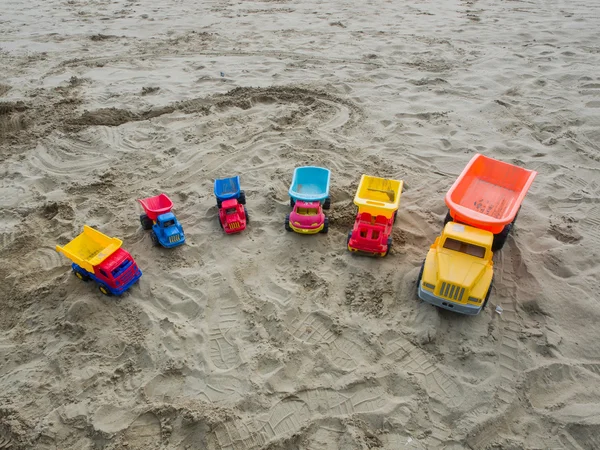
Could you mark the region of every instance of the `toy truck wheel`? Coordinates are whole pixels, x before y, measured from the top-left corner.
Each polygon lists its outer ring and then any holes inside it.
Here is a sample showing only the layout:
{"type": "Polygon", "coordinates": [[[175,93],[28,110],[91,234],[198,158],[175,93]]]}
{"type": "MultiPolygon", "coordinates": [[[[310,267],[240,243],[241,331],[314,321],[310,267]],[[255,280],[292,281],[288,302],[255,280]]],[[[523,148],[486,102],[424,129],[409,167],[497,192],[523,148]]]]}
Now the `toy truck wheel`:
{"type": "Polygon", "coordinates": [[[330,209],[331,205],[331,201],[329,197],[327,198],[326,198],[323,204],[323,209],[328,210],[330,209]]]}
{"type": "Polygon", "coordinates": [[[285,219],[285,229],[290,232],[293,231],[290,225],[290,215],[287,215],[285,219]]]}
{"type": "Polygon", "coordinates": [[[398,211],[397,209],[394,213],[393,217],[394,219],[394,224],[397,218],[398,211]]]}
{"type": "Polygon", "coordinates": [[[151,229],[153,224],[152,222],[146,214],[141,214],[140,217],[140,222],[143,230],[149,230],[151,229]]]}
{"type": "Polygon", "coordinates": [[[76,277],[85,282],[89,281],[90,279],[91,278],[87,275],[82,273],[81,272],[74,269],[73,268],[73,272],[76,277]]]}
{"type": "Polygon", "coordinates": [[[392,247],[392,239],[390,236],[387,240],[387,248],[385,252],[382,256],[384,257],[388,255],[392,247]]]}
{"type": "Polygon", "coordinates": [[[245,205],[246,203],[246,198],[245,191],[241,190],[238,198],[238,202],[242,205],[245,205]]]}
{"type": "Polygon", "coordinates": [[[222,205],[222,201],[219,199],[217,199],[217,208],[219,208],[220,209],[222,205]]]}
{"type": "Polygon", "coordinates": [[[246,220],[246,221],[247,226],[250,222],[250,220],[248,212],[246,208],[244,206],[244,212],[246,220]]]}
{"type": "Polygon", "coordinates": [[[292,198],[290,198],[290,207],[294,208],[295,206],[295,200],[292,198]]]}
{"type": "Polygon", "coordinates": [[[99,286],[99,290],[103,295],[107,296],[111,296],[112,294],[108,288],[105,285],[101,284],[99,286]]]}
{"type": "Polygon", "coordinates": [[[484,310],[487,304],[491,294],[494,279],[492,278],[487,293],[482,306],[482,310],[484,310]]]}
{"type": "Polygon", "coordinates": [[[326,234],[327,232],[328,234],[329,223],[329,219],[327,218],[324,219],[324,224],[322,229],[321,232],[326,234]]]}
{"type": "Polygon", "coordinates": [[[352,231],[349,231],[347,235],[347,246],[349,246],[349,243],[351,239],[352,235],[352,231]]]}
{"type": "Polygon", "coordinates": [[[494,235],[493,240],[491,251],[495,252],[501,250],[505,244],[509,234],[512,228],[512,223],[505,226],[503,230],[499,233],[494,235]]]}
{"type": "Polygon", "coordinates": [[[159,241],[157,236],[155,232],[153,231],[150,236],[151,236],[151,239],[153,246],[157,246],[159,245],[159,241]]]}
{"type": "Polygon", "coordinates": [[[417,294],[418,296],[418,291],[421,284],[422,276],[423,276],[425,260],[424,262],[423,260],[417,280],[417,287],[416,285],[417,290],[417,294]]]}
{"type": "Polygon", "coordinates": [[[443,224],[444,222],[444,226],[448,223],[452,221],[453,220],[451,215],[449,211],[448,211],[446,215],[443,224]]]}

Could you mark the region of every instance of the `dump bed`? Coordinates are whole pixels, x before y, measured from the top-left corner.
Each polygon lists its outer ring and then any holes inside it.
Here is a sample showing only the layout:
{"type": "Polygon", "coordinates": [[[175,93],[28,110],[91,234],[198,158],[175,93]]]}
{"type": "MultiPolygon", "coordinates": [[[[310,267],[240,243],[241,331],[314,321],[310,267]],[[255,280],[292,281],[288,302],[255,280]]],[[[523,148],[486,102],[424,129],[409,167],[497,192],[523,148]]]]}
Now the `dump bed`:
{"type": "Polygon", "coordinates": [[[322,202],[329,197],[330,174],[330,170],[320,167],[307,166],[295,168],[291,185],[288,192],[290,197],[296,201],[318,201],[322,202]]]}
{"type": "Polygon", "coordinates": [[[84,229],[82,233],[63,247],[56,246],[56,250],[84,269],[89,272],[94,273],[94,268],[121,247],[122,241],[117,238],[111,238],[96,230],[84,224],[84,229]]]}
{"type": "Polygon", "coordinates": [[[170,212],[174,204],[166,194],[160,194],[160,195],[143,199],[138,200],[142,206],[146,214],[151,220],[156,221],[158,216],[170,212]]]}
{"type": "Polygon", "coordinates": [[[525,196],[537,173],[511,164],[493,159],[477,153],[467,165],[446,195],[445,200],[453,220],[467,224],[496,234],[500,233],[505,226],[513,221],[525,196]]]}
{"type": "Polygon", "coordinates": [[[240,195],[240,180],[238,175],[234,177],[227,178],[221,179],[216,179],[214,183],[214,193],[217,198],[222,201],[229,199],[236,198],[240,195]]]}
{"type": "Polygon", "coordinates": [[[387,179],[362,174],[360,182],[353,202],[358,206],[359,213],[368,213],[374,216],[382,215],[388,219],[392,217],[399,206],[403,185],[403,181],[387,179]]]}

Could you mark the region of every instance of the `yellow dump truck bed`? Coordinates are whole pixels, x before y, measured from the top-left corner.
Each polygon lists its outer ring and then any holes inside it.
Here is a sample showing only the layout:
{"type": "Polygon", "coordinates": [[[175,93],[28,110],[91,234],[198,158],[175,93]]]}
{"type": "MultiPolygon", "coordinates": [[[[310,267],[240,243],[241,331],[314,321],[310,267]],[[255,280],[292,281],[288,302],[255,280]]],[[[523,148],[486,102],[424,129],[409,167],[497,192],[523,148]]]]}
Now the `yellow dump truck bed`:
{"type": "Polygon", "coordinates": [[[89,272],[94,272],[94,266],[99,264],[121,247],[122,241],[117,238],[111,238],[96,230],[84,224],[83,232],[63,247],[56,245],[56,250],[64,255],[78,265],[89,272]]]}
{"type": "Polygon", "coordinates": [[[403,181],[394,180],[365,175],[363,173],[353,202],[358,206],[359,213],[367,212],[373,215],[382,215],[389,219],[399,207],[401,192],[402,194],[403,181]]]}

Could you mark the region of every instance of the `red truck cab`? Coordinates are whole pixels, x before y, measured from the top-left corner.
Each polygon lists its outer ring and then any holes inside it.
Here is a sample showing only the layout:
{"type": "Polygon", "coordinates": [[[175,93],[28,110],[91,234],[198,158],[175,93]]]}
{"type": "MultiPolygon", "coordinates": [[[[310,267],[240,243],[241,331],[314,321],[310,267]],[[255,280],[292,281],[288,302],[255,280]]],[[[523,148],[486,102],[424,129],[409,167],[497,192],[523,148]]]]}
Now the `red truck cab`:
{"type": "Polygon", "coordinates": [[[100,290],[103,294],[108,295],[113,294],[118,295],[126,290],[141,276],[141,272],[131,255],[123,249],[119,248],[101,263],[94,267],[95,276],[100,283],[100,290]],[[104,288],[108,292],[103,292],[104,288]]]}
{"type": "Polygon", "coordinates": [[[374,216],[367,212],[357,213],[353,229],[348,235],[347,242],[348,250],[352,252],[363,252],[378,255],[384,257],[389,253],[392,245],[392,236],[391,236],[395,215],[389,218],[389,219],[382,215],[374,216]]]}
{"type": "Polygon", "coordinates": [[[227,234],[231,234],[240,232],[244,230],[249,222],[249,217],[245,206],[239,203],[237,199],[234,198],[222,201],[219,211],[219,219],[220,225],[227,234]]]}

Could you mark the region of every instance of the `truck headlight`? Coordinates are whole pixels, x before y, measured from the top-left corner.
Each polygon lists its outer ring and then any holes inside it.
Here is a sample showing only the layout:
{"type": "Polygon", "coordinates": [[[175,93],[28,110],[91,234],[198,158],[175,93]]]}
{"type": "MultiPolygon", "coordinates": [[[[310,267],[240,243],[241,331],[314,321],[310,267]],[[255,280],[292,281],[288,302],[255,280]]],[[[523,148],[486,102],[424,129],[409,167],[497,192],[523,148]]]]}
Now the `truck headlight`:
{"type": "Polygon", "coordinates": [[[468,297],[468,300],[472,302],[479,303],[483,300],[473,297],[468,297]]]}
{"type": "Polygon", "coordinates": [[[428,289],[433,290],[435,289],[435,285],[433,285],[429,283],[423,282],[423,286],[427,288],[428,289]]]}

